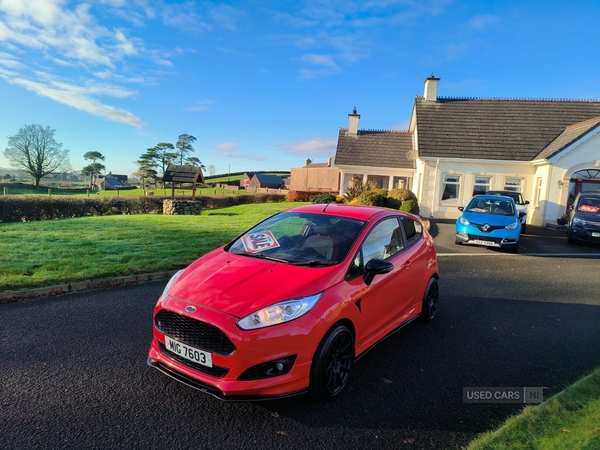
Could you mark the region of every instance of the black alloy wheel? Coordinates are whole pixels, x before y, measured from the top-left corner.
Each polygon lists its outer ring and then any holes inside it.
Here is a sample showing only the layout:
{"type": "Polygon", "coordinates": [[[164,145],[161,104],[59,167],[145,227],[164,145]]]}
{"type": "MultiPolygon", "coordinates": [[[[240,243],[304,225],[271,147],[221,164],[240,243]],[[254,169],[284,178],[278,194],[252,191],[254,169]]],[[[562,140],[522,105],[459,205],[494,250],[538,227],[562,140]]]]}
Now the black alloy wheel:
{"type": "Polygon", "coordinates": [[[437,311],[439,299],[439,287],[437,279],[431,278],[428,284],[423,298],[422,305],[421,319],[425,321],[431,321],[435,316],[437,311]]]}
{"type": "Polygon", "coordinates": [[[354,361],[355,353],[353,334],[345,326],[338,324],[331,329],[325,336],[319,346],[313,359],[310,376],[310,382],[309,391],[312,396],[319,399],[327,399],[332,398],[341,393],[347,384],[354,361]]]}

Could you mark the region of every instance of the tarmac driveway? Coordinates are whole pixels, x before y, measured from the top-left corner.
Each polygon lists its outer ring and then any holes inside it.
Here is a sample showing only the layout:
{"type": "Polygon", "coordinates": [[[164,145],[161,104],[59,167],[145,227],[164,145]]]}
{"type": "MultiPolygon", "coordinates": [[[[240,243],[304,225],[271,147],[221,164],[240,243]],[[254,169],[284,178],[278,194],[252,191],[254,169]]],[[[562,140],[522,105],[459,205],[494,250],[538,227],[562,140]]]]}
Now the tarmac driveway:
{"type": "MultiPolygon", "coordinates": [[[[527,224],[527,233],[522,234],[519,246],[519,254],[526,255],[587,256],[600,256],[600,246],[592,244],[567,244],[566,230],[553,229],[545,227],[538,227],[527,224]]],[[[475,255],[496,254],[501,255],[507,253],[499,249],[470,245],[456,245],[454,230],[456,220],[438,219],[430,219],[430,232],[434,238],[438,255],[451,254],[471,254],[475,255]]]]}

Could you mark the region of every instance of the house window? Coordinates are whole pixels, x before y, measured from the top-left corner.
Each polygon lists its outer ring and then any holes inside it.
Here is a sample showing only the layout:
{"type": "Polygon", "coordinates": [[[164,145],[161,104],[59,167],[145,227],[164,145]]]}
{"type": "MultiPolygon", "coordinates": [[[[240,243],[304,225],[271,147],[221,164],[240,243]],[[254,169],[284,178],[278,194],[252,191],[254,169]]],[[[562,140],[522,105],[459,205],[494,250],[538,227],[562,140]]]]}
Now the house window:
{"type": "Polygon", "coordinates": [[[393,177],[393,184],[392,189],[404,189],[408,188],[408,178],[406,177],[393,177]]]}
{"type": "Polygon", "coordinates": [[[477,195],[484,194],[489,190],[490,186],[490,177],[488,177],[476,176],[475,178],[473,192],[473,196],[477,195]]]}
{"type": "Polygon", "coordinates": [[[460,185],[461,177],[458,175],[454,175],[446,174],[443,181],[444,185],[443,184],[442,203],[457,203],[460,193],[460,185]]]}
{"type": "Polygon", "coordinates": [[[389,177],[385,176],[372,175],[368,175],[367,180],[367,182],[369,182],[373,184],[375,188],[382,189],[388,189],[389,177]]]}
{"type": "Polygon", "coordinates": [[[506,177],[504,190],[517,192],[521,192],[522,190],[522,179],[520,178],[507,178],[506,177]]]}
{"type": "Polygon", "coordinates": [[[542,188],[542,184],[543,180],[540,176],[536,181],[536,185],[535,198],[534,203],[535,207],[539,207],[541,198],[542,188]]]}

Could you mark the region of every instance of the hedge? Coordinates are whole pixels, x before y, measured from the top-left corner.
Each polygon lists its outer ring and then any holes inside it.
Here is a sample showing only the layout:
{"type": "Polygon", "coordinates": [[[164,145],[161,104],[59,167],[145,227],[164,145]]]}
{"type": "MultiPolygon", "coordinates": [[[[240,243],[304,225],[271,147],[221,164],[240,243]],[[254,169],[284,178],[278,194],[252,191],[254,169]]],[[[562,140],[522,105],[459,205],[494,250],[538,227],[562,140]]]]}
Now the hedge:
{"type": "MultiPolygon", "coordinates": [[[[107,197],[94,198],[84,197],[61,196],[21,195],[0,197],[0,223],[13,222],[21,222],[91,216],[155,213],[162,212],[163,200],[171,196],[107,197]]],[[[195,198],[201,202],[203,209],[209,209],[243,204],[277,202],[285,201],[285,195],[275,194],[256,194],[258,195],[214,196],[199,196],[195,198]]],[[[190,200],[190,197],[175,197],[179,199],[190,200]]]]}
{"type": "MultiPolygon", "coordinates": [[[[313,197],[325,194],[329,194],[328,192],[318,191],[310,191],[288,190],[288,201],[293,202],[311,202],[313,197]]],[[[335,192],[331,193],[331,194],[335,195],[335,192]]]]}

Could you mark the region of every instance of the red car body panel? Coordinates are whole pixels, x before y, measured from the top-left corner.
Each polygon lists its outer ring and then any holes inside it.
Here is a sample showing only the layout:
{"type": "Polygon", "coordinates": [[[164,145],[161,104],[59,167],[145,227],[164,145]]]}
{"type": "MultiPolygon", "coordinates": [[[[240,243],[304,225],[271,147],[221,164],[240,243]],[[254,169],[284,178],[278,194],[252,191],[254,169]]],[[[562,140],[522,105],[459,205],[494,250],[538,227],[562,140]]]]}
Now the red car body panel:
{"type": "Polygon", "coordinates": [[[375,224],[385,217],[407,217],[420,222],[419,217],[380,208],[332,205],[301,206],[290,211],[356,219],[367,223],[344,260],[334,266],[310,267],[293,265],[229,253],[223,246],[203,256],[184,270],[156,306],[155,317],[162,309],[215,326],[227,336],[236,348],[230,356],[212,354],[212,364],[229,369],[221,379],[196,370],[181,362],[171,358],[161,350],[160,345],[165,343],[165,335],[155,326],[148,360],[220,391],[220,399],[247,397],[268,398],[300,392],[308,387],[313,357],[324,336],[333,325],[342,322],[353,331],[355,344],[355,357],[360,355],[395,329],[421,314],[423,294],[430,279],[438,274],[437,261],[432,238],[423,226],[423,238],[386,260],[394,265],[392,272],[376,276],[369,286],[361,276],[345,279],[352,259],[375,224]],[[254,330],[242,330],[237,323],[239,319],[263,308],[285,300],[319,294],[323,295],[309,312],[289,322],[254,330]],[[282,375],[261,379],[239,381],[239,377],[249,368],[292,355],[297,355],[291,371],[282,375]],[[185,311],[192,305],[196,312],[185,311]]]}

